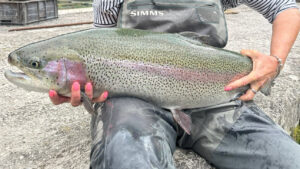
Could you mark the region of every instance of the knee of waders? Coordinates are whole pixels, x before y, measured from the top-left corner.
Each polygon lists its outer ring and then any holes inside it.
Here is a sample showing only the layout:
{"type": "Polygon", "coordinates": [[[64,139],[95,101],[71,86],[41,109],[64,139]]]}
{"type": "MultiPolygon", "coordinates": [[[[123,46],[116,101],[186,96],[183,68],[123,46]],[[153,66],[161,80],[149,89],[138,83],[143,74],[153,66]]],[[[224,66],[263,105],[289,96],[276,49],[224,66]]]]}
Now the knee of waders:
{"type": "Polygon", "coordinates": [[[104,131],[124,130],[128,131],[135,136],[153,134],[153,132],[167,130],[174,130],[174,125],[173,118],[171,113],[152,104],[147,102],[140,99],[128,97],[121,97],[119,98],[112,98],[106,101],[102,108],[102,113],[103,127],[104,131]]]}

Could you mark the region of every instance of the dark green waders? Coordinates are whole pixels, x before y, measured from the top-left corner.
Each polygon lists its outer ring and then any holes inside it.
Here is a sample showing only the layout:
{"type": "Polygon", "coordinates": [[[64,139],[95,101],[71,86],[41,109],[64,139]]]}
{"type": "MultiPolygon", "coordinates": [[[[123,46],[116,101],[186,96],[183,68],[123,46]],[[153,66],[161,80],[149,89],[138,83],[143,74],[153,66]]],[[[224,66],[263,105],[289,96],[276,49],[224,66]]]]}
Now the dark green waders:
{"type": "Polygon", "coordinates": [[[300,169],[300,145],[294,142],[290,136],[285,133],[281,127],[276,124],[266,115],[252,102],[243,103],[245,102],[236,101],[212,107],[185,111],[192,116],[193,125],[191,135],[187,135],[174,121],[170,112],[138,99],[125,97],[109,99],[98,111],[103,113],[93,116],[91,124],[92,141],[91,162],[90,167],[100,169],[174,169],[175,167],[172,155],[175,150],[176,146],[184,148],[191,149],[200,155],[217,168],[224,169],[300,169]],[[100,121],[103,121],[103,127],[100,121]]]}

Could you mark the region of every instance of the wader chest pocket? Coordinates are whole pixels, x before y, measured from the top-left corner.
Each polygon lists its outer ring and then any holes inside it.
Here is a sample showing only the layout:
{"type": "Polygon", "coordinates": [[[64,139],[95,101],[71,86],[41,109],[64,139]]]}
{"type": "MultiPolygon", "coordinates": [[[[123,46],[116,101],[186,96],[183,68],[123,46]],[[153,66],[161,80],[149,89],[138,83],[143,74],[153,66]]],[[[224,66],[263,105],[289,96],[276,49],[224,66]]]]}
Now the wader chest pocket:
{"type": "Polygon", "coordinates": [[[218,47],[224,47],[227,41],[227,30],[223,11],[219,0],[171,0],[126,0],[121,9],[118,19],[118,27],[127,28],[145,29],[158,32],[181,33],[184,35],[194,39],[199,40],[210,45],[218,47]]]}

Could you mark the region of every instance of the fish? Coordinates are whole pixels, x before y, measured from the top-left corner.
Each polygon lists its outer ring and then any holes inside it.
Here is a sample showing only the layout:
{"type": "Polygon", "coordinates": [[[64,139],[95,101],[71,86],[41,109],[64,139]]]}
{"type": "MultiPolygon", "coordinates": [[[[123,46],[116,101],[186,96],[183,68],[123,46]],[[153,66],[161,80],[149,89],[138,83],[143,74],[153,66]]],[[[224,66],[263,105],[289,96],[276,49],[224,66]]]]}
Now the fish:
{"type": "Polygon", "coordinates": [[[202,43],[179,34],[153,32],[145,30],[114,28],[96,28],[65,34],[49,39],[29,44],[10,53],[7,61],[12,65],[18,67],[22,72],[5,71],[5,77],[14,84],[27,90],[39,92],[47,92],[51,89],[64,96],[70,96],[72,82],[78,82],[82,86],[88,82],[93,83],[94,97],[98,97],[103,91],[108,91],[111,97],[118,97],[129,96],[139,98],[158,106],[170,110],[176,122],[183,128],[186,133],[191,134],[191,117],[182,110],[206,107],[229,102],[236,99],[250,87],[246,86],[230,91],[224,91],[224,87],[231,82],[245,76],[251,72],[253,64],[250,58],[235,52],[206,45],[202,43]]]}

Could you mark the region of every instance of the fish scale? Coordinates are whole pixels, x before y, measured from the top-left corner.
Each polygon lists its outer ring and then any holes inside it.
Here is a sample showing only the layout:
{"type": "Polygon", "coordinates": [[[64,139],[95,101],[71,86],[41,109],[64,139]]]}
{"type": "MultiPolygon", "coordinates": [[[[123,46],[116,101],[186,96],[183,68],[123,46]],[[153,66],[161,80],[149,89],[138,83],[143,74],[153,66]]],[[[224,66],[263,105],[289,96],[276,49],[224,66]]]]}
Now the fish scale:
{"type": "Polygon", "coordinates": [[[10,63],[20,68],[27,75],[19,75],[11,73],[6,73],[6,77],[12,82],[25,88],[29,86],[31,90],[42,91],[47,91],[50,89],[56,89],[61,95],[70,96],[70,86],[75,81],[79,81],[82,87],[88,80],[93,83],[95,97],[105,90],[109,91],[111,97],[130,96],[140,98],[161,107],[166,108],[171,110],[175,119],[186,132],[190,133],[191,119],[180,110],[187,109],[205,107],[228,102],[235,98],[240,94],[244,92],[249,87],[244,87],[228,92],[224,91],[224,87],[230,82],[246,75],[252,70],[252,61],[247,57],[234,52],[222,49],[211,47],[178,34],[158,33],[143,30],[111,28],[107,29],[102,29],[94,29],[77,32],[59,36],[51,39],[27,45],[11,53],[9,57],[10,63]],[[36,68],[29,67],[32,62],[38,62],[40,67],[36,68]],[[22,78],[27,80],[20,81],[22,78]],[[31,77],[30,81],[27,77],[31,77]],[[33,86],[37,86],[35,90],[33,86]]]}

